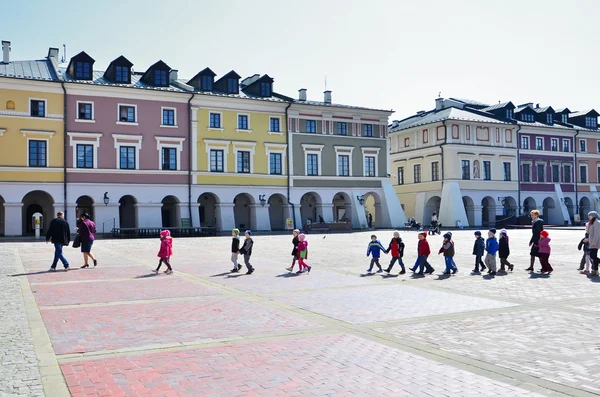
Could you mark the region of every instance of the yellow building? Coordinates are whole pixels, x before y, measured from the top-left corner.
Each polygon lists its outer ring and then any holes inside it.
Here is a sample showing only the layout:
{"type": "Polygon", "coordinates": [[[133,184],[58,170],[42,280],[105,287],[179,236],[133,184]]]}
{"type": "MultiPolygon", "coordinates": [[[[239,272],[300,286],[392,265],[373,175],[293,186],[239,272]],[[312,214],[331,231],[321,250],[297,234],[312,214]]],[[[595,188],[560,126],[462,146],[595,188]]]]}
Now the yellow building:
{"type": "Polygon", "coordinates": [[[47,227],[57,210],[64,209],[64,200],[54,199],[64,196],[63,174],[64,138],[64,123],[63,119],[64,99],[63,90],[55,72],[58,53],[58,49],[51,48],[46,59],[26,61],[10,61],[10,42],[2,41],[3,61],[0,65],[0,235],[19,235],[33,232],[33,214],[38,213],[43,215],[42,230],[47,227]]]}

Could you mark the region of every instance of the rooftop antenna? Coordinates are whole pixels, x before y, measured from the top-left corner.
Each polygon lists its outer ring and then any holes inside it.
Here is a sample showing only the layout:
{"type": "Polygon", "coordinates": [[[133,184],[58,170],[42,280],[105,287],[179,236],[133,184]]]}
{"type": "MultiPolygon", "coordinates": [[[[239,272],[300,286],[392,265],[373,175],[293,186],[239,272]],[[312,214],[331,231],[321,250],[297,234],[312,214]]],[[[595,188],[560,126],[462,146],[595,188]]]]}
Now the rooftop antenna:
{"type": "Polygon", "coordinates": [[[63,44],[63,56],[60,61],[60,63],[66,63],[66,55],[67,57],[66,48],[66,44],[63,44]]]}
{"type": "Polygon", "coordinates": [[[441,90],[438,94],[438,98],[441,98],[441,90]]]}

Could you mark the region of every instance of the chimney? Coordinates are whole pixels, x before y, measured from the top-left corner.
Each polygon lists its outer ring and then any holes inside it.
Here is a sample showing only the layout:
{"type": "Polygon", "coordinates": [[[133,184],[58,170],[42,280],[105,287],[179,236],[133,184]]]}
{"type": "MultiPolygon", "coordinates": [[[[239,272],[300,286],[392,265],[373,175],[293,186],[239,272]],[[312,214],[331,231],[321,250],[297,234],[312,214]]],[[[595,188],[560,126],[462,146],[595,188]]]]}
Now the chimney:
{"type": "Polygon", "coordinates": [[[332,102],[331,91],[329,90],[325,91],[324,92],[324,103],[327,104],[331,104],[332,102]]]}
{"type": "Polygon", "coordinates": [[[435,107],[436,111],[442,110],[444,107],[444,98],[438,97],[435,101],[435,107]]]}
{"type": "Polygon", "coordinates": [[[307,100],[307,89],[303,88],[301,89],[299,89],[299,101],[303,101],[303,102],[307,100]]]}
{"type": "Polygon", "coordinates": [[[3,62],[3,63],[7,64],[10,62],[10,58],[9,54],[11,49],[10,44],[11,46],[11,42],[9,41],[2,41],[3,62]]]}
{"type": "Polygon", "coordinates": [[[169,82],[171,83],[176,80],[178,79],[178,70],[171,70],[169,76],[169,82]]]}
{"type": "Polygon", "coordinates": [[[53,58],[58,60],[59,50],[60,49],[56,48],[50,47],[49,49],[47,58],[50,59],[52,59],[53,58]]]}

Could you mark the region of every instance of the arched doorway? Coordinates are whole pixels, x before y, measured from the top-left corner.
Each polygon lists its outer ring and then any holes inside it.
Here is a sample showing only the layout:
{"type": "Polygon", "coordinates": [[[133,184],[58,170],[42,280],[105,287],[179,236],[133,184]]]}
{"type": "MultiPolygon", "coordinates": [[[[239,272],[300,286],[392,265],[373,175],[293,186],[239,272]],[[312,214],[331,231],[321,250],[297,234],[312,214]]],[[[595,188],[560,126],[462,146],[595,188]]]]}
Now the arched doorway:
{"type": "Polygon", "coordinates": [[[369,222],[369,215],[373,216],[372,217],[372,223],[368,226],[371,228],[381,228],[383,221],[381,210],[382,212],[381,197],[377,193],[373,192],[369,192],[364,195],[364,201],[365,214],[368,224],[369,222]]]}
{"type": "Polygon", "coordinates": [[[34,234],[34,228],[32,219],[33,215],[38,212],[42,214],[43,218],[43,221],[41,225],[42,233],[47,229],[51,221],[56,214],[54,214],[54,201],[51,195],[44,191],[33,191],[24,196],[22,201],[23,205],[23,234],[34,234]]]}
{"type": "Polygon", "coordinates": [[[462,199],[464,208],[467,215],[467,220],[470,227],[474,227],[475,225],[475,208],[474,201],[468,196],[463,196],[462,199]]]}
{"type": "Polygon", "coordinates": [[[200,223],[201,227],[213,227],[220,231],[222,226],[218,223],[217,210],[217,206],[220,202],[218,198],[219,197],[212,193],[204,193],[199,196],[197,201],[199,204],[199,215],[200,223]]]}
{"type": "Polygon", "coordinates": [[[5,234],[5,210],[4,205],[5,201],[1,195],[0,197],[0,236],[4,236],[5,234]]]}
{"type": "Polygon", "coordinates": [[[130,195],[126,195],[121,197],[119,201],[119,223],[121,228],[137,228],[138,223],[137,218],[137,202],[136,198],[130,195]]]}
{"type": "Polygon", "coordinates": [[[352,203],[350,197],[345,193],[341,192],[335,194],[332,201],[334,210],[334,222],[346,222],[351,221],[352,213],[352,203]]]}
{"type": "Polygon", "coordinates": [[[252,200],[251,196],[245,193],[242,193],[237,195],[234,199],[234,212],[235,226],[241,230],[250,229],[253,227],[251,220],[253,208],[252,207],[252,200]]]}
{"type": "Polygon", "coordinates": [[[181,222],[180,201],[174,196],[170,195],[163,198],[161,211],[162,223],[162,228],[175,228],[181,226],[181,222]]]}
{"type": "Polygon", "coordinates": [[[575,211],[574,204],[572,199],[568,197],[565,197],[564,200],[564,205],[566,206],[570,221],[572,224],[574,221],[574,215],[575,211]]]}
{"type": "Polygon", "coordinates": [[[318,212],[318,207],[322,202],[321,198],[318,194],[313,192],[310,192],[303,195],[300,201],[300,205],[301,219],[302,225],[306,225],[308,220],[312,222],[318,222],[318,215],[324,215],[318,212]]]}
{"type": "Polygon", "coordinates": [[[502,217],[505,218],[516,216],[518,211],[517,206],[516,200],[512,197],[508,196],[503,198],[502,198],[501,202],[502,206],[502,217]]]}
{"type": "Polygon", "coordinates": [[[562,217],[560,209],[556,204],[553,198],[547,197],[543,202],[543,207],[542,211],[543,213],[542,218],[546,224],[562,225],[564,221],[562,217]]]}
{"type": "Polygon", "coordinates": [[[579,206],[579,210],[580,220],[585,222],[588,218],[587,214],[592,210],[591,203],[588,197],[583,197],[580,199],[579,206]]]}
{"type": "Polygon", "coordinates": [[[76,220],[84,213],[88,214],[92,220],[95,220],[94,207],[94,201],[90,196],[85,195],[80,197],[76,200],[76,220]]]}
{"type": "Polygon", "coordinates": [[[482,215],[482,224],[485,226],[494,226],[496,221],[496,202],[491,196],[487,196],[482,199],[481,203],[482,209],[481,207],[482,215]]]}
{"type": "Polygon", "coordinates": [[[531,197],[527,197],[524,201],[523,206],[523,214],[527,216],[529,216],[530,212],[533,210],[537,209],[537,204],[535,200],[531,197]]]}
{"type": "Polygon", "coordinates": [[[268,201],[269,207],[269,213],[271,230],[278,231],[285,230],[286,224],[286,218],[284,208],[285,198],[280,194],[274,194],[269,197],[268,201]]]}
{"type": "Polygon", "coordinates": [[[433,213],[436,213],[439,221],[439,214],[441,199],[439,196],[432,196],[427,202],[424,209],[422,224],[427,226],[431,224],[432,218],[433,213]]]}

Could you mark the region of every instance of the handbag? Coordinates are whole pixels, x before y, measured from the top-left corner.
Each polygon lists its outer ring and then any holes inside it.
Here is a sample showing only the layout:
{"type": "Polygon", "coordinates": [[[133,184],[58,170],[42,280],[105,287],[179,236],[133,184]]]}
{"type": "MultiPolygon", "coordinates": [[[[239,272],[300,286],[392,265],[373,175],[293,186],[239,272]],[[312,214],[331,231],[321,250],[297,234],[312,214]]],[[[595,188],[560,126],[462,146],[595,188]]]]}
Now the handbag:
{"type": "Polygon", "coordinates": [[[79,248],[81,245],[81,239],[80,234],[76,234],[76,235],[73,241],[72,247],[75,248],[79,248]]]}

